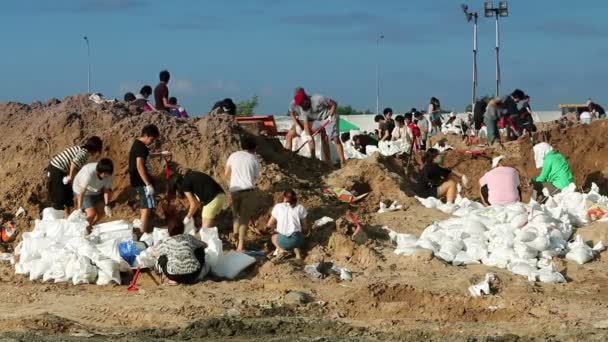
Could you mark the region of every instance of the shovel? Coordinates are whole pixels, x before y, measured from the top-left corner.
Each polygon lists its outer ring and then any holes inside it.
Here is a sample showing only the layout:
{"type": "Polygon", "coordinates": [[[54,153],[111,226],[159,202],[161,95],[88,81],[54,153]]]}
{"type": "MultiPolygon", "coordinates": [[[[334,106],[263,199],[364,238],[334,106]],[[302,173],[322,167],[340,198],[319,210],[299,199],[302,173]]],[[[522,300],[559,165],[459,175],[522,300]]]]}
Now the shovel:
{"type": "Polygon", "coordinates": [[[300,150],[304,147],[308,145],[320,131],[326,127],[331,121],[329,118],[328,120],[327,120],[321,124],[321,126],[316,129],[313,133],[310,139],[299,147],[299,148],[295,150],[295,153],[299,153],[300,150]]]}

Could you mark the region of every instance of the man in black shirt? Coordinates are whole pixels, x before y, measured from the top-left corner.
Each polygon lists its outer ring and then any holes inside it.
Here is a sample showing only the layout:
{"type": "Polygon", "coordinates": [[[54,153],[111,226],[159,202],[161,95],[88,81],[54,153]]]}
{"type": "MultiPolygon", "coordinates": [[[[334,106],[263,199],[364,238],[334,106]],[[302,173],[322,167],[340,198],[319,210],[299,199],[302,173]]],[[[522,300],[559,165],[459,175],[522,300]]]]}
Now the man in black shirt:
{"type": "Polygon", "coordinates": [[[215,218],[223,208],[226,200],[225,194],[222,188],[213,178],[206,174],[198,171],[189,170],[183,177],[177,174],[171,183],[172,191],[177,191],[181,197],[187,197],[189,204],[189,209],[184,221],[184,225],[188,225],[191,221],[195,213],[201,205],[203,206],[202,215],[202,224],[203,228],[209,228],[213,226],[215,218]]]}
{"type": "Polygon", "coordinates": [[[154,190],[149,170],[148,157],[170,156],[170,152],[165,151],[158,153],[151,153],[148,148],[160,135],[158,128],[155,125],[151,124],[145,126],[142,130],[141,137],[135,140],[129,153],[129,163],[128,168],[131,186],[135,188],[140,198],[141,226],[141,233],[152,233],[149,223],[150,215],[155,207],[154,190]]]}

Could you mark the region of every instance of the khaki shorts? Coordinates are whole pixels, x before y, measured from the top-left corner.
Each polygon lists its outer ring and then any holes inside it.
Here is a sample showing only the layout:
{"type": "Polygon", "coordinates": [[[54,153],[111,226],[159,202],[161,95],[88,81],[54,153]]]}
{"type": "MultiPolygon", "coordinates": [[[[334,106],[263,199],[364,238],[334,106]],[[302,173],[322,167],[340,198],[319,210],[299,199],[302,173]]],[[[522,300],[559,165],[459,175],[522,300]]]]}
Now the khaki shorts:
{"type": "Polygon", "coordinates": [[[249,220],[256,213],[257,207],[256,201],[258,201],[257,194],[257,190],[246,190],[248,191],[234,192],[231,193],[232,201],[232,205],[233,217],[234,221],[240,224],[248,224],[249,220]]]}
{"type": "Polygon", "coordinates": [[[202,219],[213,219],[219,214],[223,207],[226,201],[226,197],[224,193],[219,193],[221,194],[216,195],[213,200],[203,207],[202,214],[202,219]]]}

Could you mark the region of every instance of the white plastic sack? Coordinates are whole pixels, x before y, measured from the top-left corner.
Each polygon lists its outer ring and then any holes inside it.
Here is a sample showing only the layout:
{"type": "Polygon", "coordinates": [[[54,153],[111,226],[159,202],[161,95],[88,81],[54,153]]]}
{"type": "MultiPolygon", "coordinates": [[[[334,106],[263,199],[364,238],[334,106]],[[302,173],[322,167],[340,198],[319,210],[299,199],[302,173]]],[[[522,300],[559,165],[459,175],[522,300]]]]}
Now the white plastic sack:
{"type": "Polygon", "coordinates": [[[487,273],[485,276],[484,280],[476,284],[469,287],[468,290],[471,296],[477,297],[480,296],[485,295],[489,295],[491,294],[490,283],[491,282],[495,280],[496,276],[492,273],[487,273]]]}
{"type": "Polygon", "coordinates": [[[130,269],[130,265],[121,257],[118,246],[120,242],[119,240],[110,240],[100,244],[96,245],[97,249],[103,258],[107,258],[115,262],[119,265],[119,272],[125,272],[130,269]]]}
{"type": "Polygon", "coordinates": [[[98,273],[97,268],[94,266],[89,258],[81,256],[79,256],[73,266],[74,268],[74,273],[72,279],[73,285],[87,284],[94,283],[98,273]]]}
{"type": "Polygon", "coordinates": [[[152,235],[153,237],[153,245],[157,245],[169,238],[168,228],[154,228],[152,235]]]}
{"type": "Polygon", "coordinates": [[[515,262],[517,263],[512,263],[508,265],[507,269],[511,272],[515,274],[521,275],[527,277],[529,277],[531,273],[537,271],[537,268],[530,265],[530,264],[522,262],[515,262]]]}
{"type": "Polygon", "coordinates": [[[42,259],[38,259],[30,262],[29,271],[29,280],[32,281],[41,280],[43,276],[46,271],[50,266],[50,262],[47,260],[42,259]]]}
{"type": "Polygon", "coordinates": [[[479,260],[471,257],[464,251],[460,251],[455,257],[451,263],[455,266],[467,265],[480,264],[479,260]]]}
{"type": "Polygon", "coordinates": [[[108,259],[104,259],[95,263],[98,269],[98,278],[96,284],[104,286],[110,284],[112,281],[116,284],[120,285],[121,281],[120,279],[119,264],[112,260],[108,259]]]}
{"type": "Polygon", "coordinates": [[[219,277],[230,279],[233,279],[237,277],[239,273],[255,262],[255,258],[239,252],[231,251],[227,254],[222,256],[219,261],[215,266],[211,265],[211,269],[212,273],[219,277]]]}
{"type": "Polygon", "coordinates": [[[590,261],[594,256],[592,248],[585,244],[585,243],[580,235],[577,235],[574,242],[570,243],[568,247],[569,247],[569,251],[566,255],[566,259],[570,260],[582,265],[583,264],[590,261]]]}
{"type": "Polygon", "coordinates": [[[42,220],[49,221],[62,219],[66,216],[65,215],[64,211],[60,210],[57,210],[51,207],[49,207],[42,210],[42,220]]]}
{"type": "Polygon", "coordinates": [[[205,250],[205,263],[209,265],[213,271],[215,266],[219,263],[223,253],[222,241],[220,240],[218,232],[217,227],[211,228],[202,228],[200,231],[201,240],[207,244],[207,248],[205,250]]]}

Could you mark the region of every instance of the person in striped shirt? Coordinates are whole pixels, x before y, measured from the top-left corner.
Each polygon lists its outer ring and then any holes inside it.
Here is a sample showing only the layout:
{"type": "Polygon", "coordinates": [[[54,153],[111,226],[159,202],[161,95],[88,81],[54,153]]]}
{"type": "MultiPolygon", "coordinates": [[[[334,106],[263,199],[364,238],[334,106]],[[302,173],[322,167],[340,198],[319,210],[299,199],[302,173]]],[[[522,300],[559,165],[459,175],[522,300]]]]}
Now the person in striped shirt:
{"type": "Polygon", "coordinates": [[[70,210],[74,205],[74,198],[72,190],[72,181],[80,169],[91,159],[98,156],[101,153],[103,145],[101,138],[96,135],[87,139],[87,141],[82,145],[70,147],[60,153],[52,158],[47,169],[48,171],[48,188],[49,200],[53,208],[57,210],[64,210],[66,217],[70,214],[70,210]]]}
{"type": "Polygon", "coordinates": [[[184,224],[176,220],[176,221],[169,225],[169,233],[170,237],[158,246],[158,255],[157,266],[164,279],[162,279],[170,285],[185,284],[193,284],[201,280],[209,272],[209,267],[205,263],[205,253],[206,243],[189,234],[184,234],[184,224]]]}

